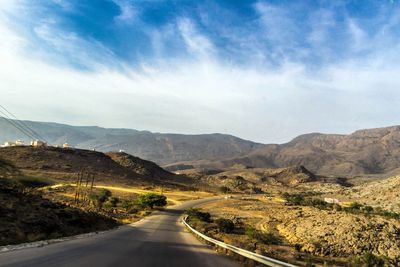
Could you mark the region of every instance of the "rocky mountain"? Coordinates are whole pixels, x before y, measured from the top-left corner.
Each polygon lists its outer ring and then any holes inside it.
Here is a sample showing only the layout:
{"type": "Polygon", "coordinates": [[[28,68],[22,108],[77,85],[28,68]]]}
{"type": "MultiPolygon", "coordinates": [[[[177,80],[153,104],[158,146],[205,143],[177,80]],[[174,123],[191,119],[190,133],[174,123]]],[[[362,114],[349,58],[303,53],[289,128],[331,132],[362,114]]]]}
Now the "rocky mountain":
{"type": "MultiPolygon", "coordinates": [[[[353,176],[369,174],[395,174],[400,173],[400,126],[362,130],[357,131],[349,135],[327,134],[313,133],[300,136],[285,144],[271,144],[265,145],[241,139],[233,136],[220,134],[194,135],[168,134],[153,133],[128,129],[109,129],[97,127],[72,126],[61,124],[25,121],[23,122],[46,139],[52,144],[60,144],[67,142],[76,148],[93,149],[105,152],[123,150],[128,153],[164,166],[170,171],[179,171],[183,169],[198,168],[228,169],[247,168],[280,168],[302,165],[313,173],[324,175],[347,176],[353,176]]],[[[4,120],[0,118],[0,142],[24,137],[4,120]]]]}
{"type": "MultiPolygon", "coordinates": [[[[367,174],[377,174],[390,173],[395,174],[400,172],[400,126],[365,130],[360,130],[348,135],[324,134],[314,133],[300,136],[285,144],[279,145],[274,144],[270,145],[266,145],[251,152],[247,155],[243,157],[238,157],[217,161],[182,162],[178,165],[185,166],[191,165],[194,168],[231,168],[236,166],[256,168],[278,168],[302,165],[312,172],[323,175],[352,176],[367,174]]],[[[175,167],[171,165],[167,169],[172,169],[175,167]]]]}
{"type": "MultiPolygon", "coordinates": [[[[68,143],[74,147],[86,149],[94,149],[105,152],[122,150],[135,156],[161,164],[165,164],[183,161],[207,159],[212,160],[243,156],[254,150],[263,146],[263,145],[228,135],[218,134],[191,135],[154,133],[146,131],[140,131],[129,129],[110,129],[92,126],[72,126],[63,124],[42,122],[24,121],[22,122],[48,141],[53,145],[60,145],[64,143],[68,143]]],[[[31,142],[29,138],[25,136],[2,118],[0,118],[0,143],[22,139],[27,143],[31,142]]]]}

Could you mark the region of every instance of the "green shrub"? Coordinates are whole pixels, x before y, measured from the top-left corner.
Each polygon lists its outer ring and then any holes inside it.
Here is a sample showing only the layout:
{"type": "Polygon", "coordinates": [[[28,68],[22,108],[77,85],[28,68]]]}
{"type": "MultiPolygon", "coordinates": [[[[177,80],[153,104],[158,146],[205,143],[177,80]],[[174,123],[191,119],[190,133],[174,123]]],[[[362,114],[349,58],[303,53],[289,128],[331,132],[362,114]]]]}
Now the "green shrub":
{"type": "Polygon", "coordinates": [[[309,205],[315,207],[320,208],[324,209],[322,208],[326,208],[330,205],[328,203],[321,199],[315,198],[310,200],[309,205]]]}
{"type": "Polygon", "coordinates": [[[166,196],[160,194],[152,193],[144,193],[146,194],[139,195],[136,200],[136,203],[140,206],[144,207],[148,207],[153,210],[154,206],[162,207],[167,205],[167,200],[166,196]]]}
{"type": "Polygon", "coordinates": [[[110,190],[106,189],[101,189],[99,193],[97,195],[98,199],[102,202],[105,202],[108,198],[112,196],[112,194],[110,190]]]}
{"type": "Polygon", "coordinates": [[[232,220],[228,219],[220,218],[216,220],[216,222],[218,226],[219,231],[225,233],[232,233],[234,230],[235,226],[232,220]]]}
{"type": "Polygon", "coordinates": [[[304,195],[300,194],[290,194],[286,192],[282,195],[285,200],[286,200],[288,204],[295,205],[306,205],[304,195]]]}
{"type": "Polygon", "coordinates": [[[261,243],[269,245],[276,245],[281,243],[281,241],[280,237],[272,233],[265,233],[261,231],[257,230],[252,226],[247,226],[245,230],[245,233],[248,238],[254,240],[256,240],[261,243]]]}
{"type": "Polygon", "coordinates": [[[139,209],[138,206],[137,206],[135,201],[125,199],[121,199],[118,204],[119,207],[123,208],[126,212],[131,214],[136,213],[140,210],[139,209]]]}
{"type": "Polygon", "coordinates": [[[260,231],[257,231],[256,234],[256,239],[260,242],[264,244],[271,245],[277,245],[281,243],[280,237],[272,233],[264,233],[260,231]]]}
{"type": "Polygon", "coordinates": [[[116,197],[109,197],[105,203],[103,204],[107,206],[106,207],[112,208],[117,207],[117,206],[120,201],[120,199],[116,197]]]}
{"type": "Polygon", "coordinates": [[[192,218],[198,219],[198,220],[206,222],[210,222],[211,221],[211,217],[210,213],[206,212],[202,212],[200,209],[192,208],[187,210],[184,212],[192,218]]]}
{"type": "Polygon", "coordinates": [[[255,239],[256,233],[257,230],[252,226],[247,226],[245,230],[245,232],[246,236],[250,239],[255,239]]]}
{"type": "Polygon", "coordinates": [[[21,176],[16,178],[17,183],[24,188],[28,189],[28,188],[32,189],[34,188],[38,188],[52,185],[53,183],[52,181],[46,178],[38,177],[25,176],[21,176]]]}
{"type": "Polygon", "coordinates": [[[365,254],[361,256],[356,258],[353,266],[368,267],[378,267],[385,266],[385,262],[384,258],[377,256],[370,252],[366,252],[365,254]]]}
{"type": "Polygon", "coordinates": [[[102,189],[97,193],[93,193],[89,196],[92,200],[94,204],[98,209],[102,209],[104,204],[108,199],[108,198],[112,196],[112,192],[106,189],[102,189]]]}

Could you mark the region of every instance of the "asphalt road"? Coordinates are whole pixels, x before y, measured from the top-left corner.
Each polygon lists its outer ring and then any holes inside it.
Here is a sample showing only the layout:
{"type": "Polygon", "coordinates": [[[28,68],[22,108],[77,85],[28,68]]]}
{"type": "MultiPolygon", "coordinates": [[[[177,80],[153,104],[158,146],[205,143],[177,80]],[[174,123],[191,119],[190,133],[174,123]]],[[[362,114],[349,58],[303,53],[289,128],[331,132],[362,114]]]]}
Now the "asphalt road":
{"type": "Polygon", "coordinates": [[[0,266],[37,266],[44,267],[65,266],[84,267],[129,266],[136,267],[147,266],[151,267],[162,266],[179,266],[192,267],[196,266],[231,267],[239,266],[237,263],[224,256],[217,254],[207,246],[200,242],[190,233],[186,232],[184,227],[179,220],[183,210],[190,207],[215,200],[214,198],[187,202],[183,204],[169,207],[165,211],[157,212],[141,221],[129,226],[124,226],[119,229],[81,239],[74,239],[37,248],[29,248],[2,253],[0,253],[0,266]]]}

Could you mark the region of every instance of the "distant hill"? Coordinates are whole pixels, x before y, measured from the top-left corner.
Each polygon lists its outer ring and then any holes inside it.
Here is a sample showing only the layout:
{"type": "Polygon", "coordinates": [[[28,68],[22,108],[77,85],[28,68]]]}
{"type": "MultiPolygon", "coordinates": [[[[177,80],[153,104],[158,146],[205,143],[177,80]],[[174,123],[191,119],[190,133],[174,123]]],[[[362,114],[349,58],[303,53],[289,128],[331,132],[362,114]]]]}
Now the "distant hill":
{"type": "Polygon", "coordinates": [[[298,165],[303,165],[312,172],[325,175],[351,175],[395,173],[399,172],[400,162],[400,126],[390,127],[357,131],[349,135],[322,134],[316,133],[299,136],[288,143],[280,145],[267,145],[250,153],[243,157],[239,157],[223,160],[216,164],[220,167],[225,167],[239,164],[254,167],[282,167],[298,165]]]}
{"type": "MultiPolygon", "coordinates": [[[[73,146],[86,149],[94,149],[105,152],[123,150],[127,153],[164,166],[168,171],[177,171],[194,168],[213,169],[262,168],[280,168],[302,165],[313,173],[324,175],[347,176],[353,176],[369,174],[389,174],[394,175],[400,173],[400,126],[362,130],[357,131],[349,135],[327,134],[313,133],[300,136],[285,144],[271,144],[265,145],[241,139],[230,135],[216,134],[196,135],[164,134],[126,129],[109,129],[97,127],[75,126],[54,123],[34,122],[26,121],[24,122],[53,144],[60,144],[67,142],[73,146]]],[[[4,120],[0,119],[0,142],[24,137],[4,120]]]]}
{"type": "MultiPolygon", "coordinates": [[[[42,122],[25,121],[23,122],[54,145],[60,145],[64,143],[68,143],[74,147],[86,149],[94,149],[105,152],[122,150],[132,155],[161,164],[167,164],[182,161],[208,159],[219,159],[243,156],[254,150],[263,146],[263,145],[228,135],[218,134],[190,135],[153,133],[146,131],[140,131],[129,129],[109,129],[93,126],[72,126],[63,124],[42,122]]],[[[8,123],[4,119],[0,118],[0,143],[22,139],[27,143],[31,141],[8,123]]]]}

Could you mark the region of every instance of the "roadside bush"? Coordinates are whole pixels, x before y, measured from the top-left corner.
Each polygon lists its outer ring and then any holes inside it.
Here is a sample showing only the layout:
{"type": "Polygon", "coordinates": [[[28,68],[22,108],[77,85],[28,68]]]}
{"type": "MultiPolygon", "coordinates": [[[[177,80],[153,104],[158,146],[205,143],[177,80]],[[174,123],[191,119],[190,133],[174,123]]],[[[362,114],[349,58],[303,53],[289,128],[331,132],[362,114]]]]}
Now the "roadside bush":
{"type": "Polygon", "coordinates": [[[117,207],[117,206],[120,201],[120,199],[116,197],[109,197],[105,203],[104,204],[105,206],[109,208],[113,208],[117,207]]]}
{"type": "Polygon", "coordinates": [[[256,233],[256,239],[260,242],[264,244],[271,245],[276,245],[280,244],[281,239],[280,241],[280,237],[272,233],[265,233],[258,231],[256,233]]]}
{"type": "Polygon", "coordinates": [[[93,202],[97,209],[102,209],[104,204],[112,194],[111,191],[110,191],[106,189],[102,189],[97,193],[92,193],[90,196],[90,198],[93,202]]]}
{"type": "Polygon", "coordinates": [[[275,245],[280,244],[281,240],[280,237],[272,233],[265,233],[261,231],[257,230],[252,226],[247,226],[245,230],[245,233],[248,238],[253,240],[257,240],[258,242],[269,245],[275,245]]]}
{"type": "Polygon", "coordinates": [[[136,203],[140,206],[144,207],[148,207],[153,210],[154,206],[162,207],[167,205],[167,200],[166,196],[160,194],[152,193],[147,193],[145,194],[139,195],[136,200],[136,203]]]}
{"type": "Polygon", "coordinates": [[[137,206],[135,201],[125,199],[121,199],[119,203],[118,204],[119,207],[123,208],[126,212],[130,214],[137,213],[139,210],[138,206],[137,206]]]}
{"type": "Polygon", "coordinates": [[[52,181],[46,178],[38,177],[25,176],[21,176],[15,179],[20,186],[24,188],[24,191],[28,190],[52,185],[53,183],[52,181]]]}
{"type": "Polygon", "coordinates": [[[245,232],[246,236],[250,239],[255,239],[256,234],[255,236],[255,234],[257,230],[252,226],[247,226],[245,230],[245,232]]]}
{"type": "Polygon", "coordinates": [[[216,222],[218,226],[219,231],[225,233],[232,233],[234,230],[235,226],[232,220],[228,219],[220,218],[216,220],[216,222]]]}
{"type": "Polygon", "coordinates": [[[211,216],[210,213],[206,212],[202,212],[200,209],[192,208],[187,210],[184,212],[192,218],[195,218],[201,221],[208,222],[212,221],[210,220],[211,216]]]}
{"type": "Polygon", "coordinates": [[[385,266],[385,262],[384,258],[377,256],[370,252],[366,252],[365,254],[359,257],[357,257],[354,261],[354,265],[352,266],[367,267],[378,267],[385,266]]]}

